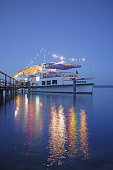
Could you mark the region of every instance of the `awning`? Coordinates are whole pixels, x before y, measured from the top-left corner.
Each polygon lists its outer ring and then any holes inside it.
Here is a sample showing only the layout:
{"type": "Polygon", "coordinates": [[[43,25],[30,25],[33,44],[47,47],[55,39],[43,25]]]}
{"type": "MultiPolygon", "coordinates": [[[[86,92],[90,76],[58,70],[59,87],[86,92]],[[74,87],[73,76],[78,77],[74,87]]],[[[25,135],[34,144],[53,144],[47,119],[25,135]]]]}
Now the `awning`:
{"type": "Polygon", "coordinates": [[[56,63],[52,65],[44,67],[47,69],[56,69],[65,70],[75,68],[79,68],[82,66],[75,64],[68,63],[66,62],[63,61],[56,63]]]}

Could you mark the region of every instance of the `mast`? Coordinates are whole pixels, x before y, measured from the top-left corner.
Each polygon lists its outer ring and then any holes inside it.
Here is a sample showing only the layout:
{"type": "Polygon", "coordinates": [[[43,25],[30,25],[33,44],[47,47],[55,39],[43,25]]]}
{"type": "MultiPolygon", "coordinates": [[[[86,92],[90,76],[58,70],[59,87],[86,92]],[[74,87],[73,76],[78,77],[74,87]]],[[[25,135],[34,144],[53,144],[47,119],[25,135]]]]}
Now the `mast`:
{"type": "Polygon", "coordinates": [[[44,64],[45,62],[46,64],[46,52],[48,51],[42,48],[43,49],[39,52],[43,53],[44,64]]]}

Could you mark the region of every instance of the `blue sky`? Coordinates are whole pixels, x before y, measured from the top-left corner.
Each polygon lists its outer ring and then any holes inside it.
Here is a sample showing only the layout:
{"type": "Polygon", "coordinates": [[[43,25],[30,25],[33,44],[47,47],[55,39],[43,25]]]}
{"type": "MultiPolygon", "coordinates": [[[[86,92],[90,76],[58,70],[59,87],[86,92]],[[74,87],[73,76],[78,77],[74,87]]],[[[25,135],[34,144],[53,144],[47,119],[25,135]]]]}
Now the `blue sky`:
{"type": "MultiPolygon", "coordinates": [[[[87,62],[78,62],[82,65],[81,72],[85,74],[88,72],[96,78],[94,80],[96,84],[113,84],[113,70],[112,72],[113,64],[113,0],[9,0],[0,0],[0,70],[12,75],[16,72],[24,68],[29,64],[30,60],[36,56],[37,52],[44,48],[50,52],[62,55],[68,59],[73,57],[78,58],[86,57],[88,58],[87,62]]],[[[43,57],[41,54],[35,62],[35,63],[39,64],[43,61],[43,57]]],[[[48,61],[52,61],[52,57],[47,54],[46,59],[48,61]]]]}

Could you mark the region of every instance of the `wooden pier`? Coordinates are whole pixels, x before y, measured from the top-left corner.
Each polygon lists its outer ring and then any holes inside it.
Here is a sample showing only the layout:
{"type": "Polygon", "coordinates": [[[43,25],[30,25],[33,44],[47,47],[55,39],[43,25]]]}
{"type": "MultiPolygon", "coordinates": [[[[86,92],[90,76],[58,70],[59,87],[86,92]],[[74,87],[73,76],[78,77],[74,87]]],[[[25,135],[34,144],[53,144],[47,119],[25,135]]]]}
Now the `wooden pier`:
{"type": "Polygon", "coordinates": [[[21,88],[17,80],[16,80],[12,77],[8,75],[1,71],[0,72],[0,99],[4,98],[3,97],[3,96],[7,96],[15,94],[18,89],[21,88]]]}

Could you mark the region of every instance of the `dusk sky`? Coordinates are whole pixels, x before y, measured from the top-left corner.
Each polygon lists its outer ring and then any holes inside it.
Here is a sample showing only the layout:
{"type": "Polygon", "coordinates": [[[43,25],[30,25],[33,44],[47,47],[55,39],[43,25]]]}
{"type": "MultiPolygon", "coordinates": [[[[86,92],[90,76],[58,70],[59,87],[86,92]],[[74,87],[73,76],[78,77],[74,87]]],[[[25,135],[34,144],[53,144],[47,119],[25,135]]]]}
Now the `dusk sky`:
{"type": "MultiPolygon", "coordinates": [[[[12,75],[22,69],[28,66],[30,62],[38,53],[39,55],[35,62],[34,64],[39,64],[43,61],[43,57],[41,53],[38,52],[43,48],[47,50],[48,52],[63,55],[66,59],[67,62],[69,58],[80,58],[87,57],[87,61],[78,63],[82,66],[81,73],[89,72],[89,75],[93,75],[95,77],[94,80],[96,84],[113,84],[113,0],[0,0],[0,70],[10,75],[12,75]]],[[[53,61],[53,58],[47,54],[46,61],[53,61]]],[[[56,59],[55,62],[59,62],[56,59]]]]}

